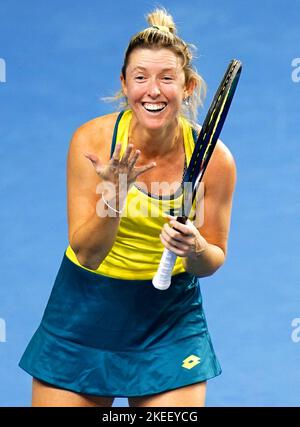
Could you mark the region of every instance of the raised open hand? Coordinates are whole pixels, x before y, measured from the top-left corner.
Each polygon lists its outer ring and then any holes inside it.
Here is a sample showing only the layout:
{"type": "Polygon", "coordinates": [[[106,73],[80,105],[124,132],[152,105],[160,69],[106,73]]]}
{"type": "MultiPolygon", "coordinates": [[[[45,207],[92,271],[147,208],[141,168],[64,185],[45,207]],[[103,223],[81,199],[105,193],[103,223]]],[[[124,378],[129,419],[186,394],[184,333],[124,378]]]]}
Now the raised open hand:
{"type": "Polygon", "coordinates": [[[120,175],[126,175],[127,183],[127,189],[134,182],[139,175],[156,166],[156,162],[152,162],[149,164],[137,167],[135,165],[141,152],[137,150],[132,154],[133,145],[131,144],[128,145],[125,152],[120,159],[121,147],[120,143],[116,145],[113,155],[108,164],[103,164],[97,156],[93,154],[89,153],[85,153],[85,157],[87,157],[92,163],[97,173],[101,178],[104,181],[114,185],[118,188],[120,175]]]}

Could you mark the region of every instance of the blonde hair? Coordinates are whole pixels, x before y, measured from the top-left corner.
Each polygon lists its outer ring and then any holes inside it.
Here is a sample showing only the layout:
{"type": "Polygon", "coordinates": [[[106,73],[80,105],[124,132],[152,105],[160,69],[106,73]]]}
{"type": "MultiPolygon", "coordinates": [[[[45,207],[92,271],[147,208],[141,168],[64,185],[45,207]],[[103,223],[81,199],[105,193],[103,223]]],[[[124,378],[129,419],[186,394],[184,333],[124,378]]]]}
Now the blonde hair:
{"type": "MultiPolygon", "coordinates": [[[[165,48],[169,49],[182,59],[182,65],[185,76],[185,80],[186,84],[193,80],[195,84],[195,87],[192,94],[189,98],[189,105],[182,104],[181,113],[192,125],[197,126],[197,119],[198,107],[203,105],[203,101],[206,94],[206,84],[195,68],[192,64],[193,55],[191,50],[197,50],[194,45],[184,42],[181,38],[176,35],[176,27],[173,19],[163,7],[155,10],[147,15],[147,21],[151,26],[134,35],[131,39],[125,53],[124,63],[122,67],[122,75],[126,81],[126,71],[132,51],[139,48],[158,49],[165,48]]],[[[123,109],[129,109],[129,105],[125,95],[122,89],[112,97],[101,98],[106,101],[119,101],[119,107],[123,109]]]]}

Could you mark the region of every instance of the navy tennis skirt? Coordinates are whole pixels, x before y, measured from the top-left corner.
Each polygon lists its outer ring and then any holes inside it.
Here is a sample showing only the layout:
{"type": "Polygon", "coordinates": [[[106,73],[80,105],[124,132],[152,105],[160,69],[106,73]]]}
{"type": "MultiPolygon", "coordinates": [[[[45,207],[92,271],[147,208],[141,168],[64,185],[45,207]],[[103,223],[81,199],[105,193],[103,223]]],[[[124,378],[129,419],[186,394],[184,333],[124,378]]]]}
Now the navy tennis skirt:
{"type": "Polygon", "coordinates": [[[40,324],[28,345],[20,361],[19,366],[34,377],[57,387],[76,392],[98,396],[130,397],[150,395],[207,380],[221,374],[221,369],[212,345],[202,305],[202,299],[198,279],[186,272],[173,276],[170,288],[164,292],[153,288],[151,280],[122,280],[111,278],[88,271],[76,265],[64,254],[49,300],[40,324]]]}

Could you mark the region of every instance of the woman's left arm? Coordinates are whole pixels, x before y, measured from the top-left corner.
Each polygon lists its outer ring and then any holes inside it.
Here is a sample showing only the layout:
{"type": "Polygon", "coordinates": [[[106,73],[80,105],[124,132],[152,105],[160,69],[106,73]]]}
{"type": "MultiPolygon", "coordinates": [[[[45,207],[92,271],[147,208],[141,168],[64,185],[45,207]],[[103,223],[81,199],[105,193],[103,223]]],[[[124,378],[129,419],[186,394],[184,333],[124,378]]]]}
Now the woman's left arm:
{"type": "Polygon", "coordinates": [[[184,266],[186,271],[199,277],[204,277],[212,275],[216,270],[222,266],[226,259],[228,238],[229,234],[232,203],[236,180],[236,168],[234,160],[228,148],[220,141],[219,141],[205,173],[205,187],[204,196],[198,203],[196,220],[193,225],[190,221],[184,225],[169,217],[169,224],[165,224],[162,230],[161,236],[161,240],[164,246],[182,258],[184,266]]]}

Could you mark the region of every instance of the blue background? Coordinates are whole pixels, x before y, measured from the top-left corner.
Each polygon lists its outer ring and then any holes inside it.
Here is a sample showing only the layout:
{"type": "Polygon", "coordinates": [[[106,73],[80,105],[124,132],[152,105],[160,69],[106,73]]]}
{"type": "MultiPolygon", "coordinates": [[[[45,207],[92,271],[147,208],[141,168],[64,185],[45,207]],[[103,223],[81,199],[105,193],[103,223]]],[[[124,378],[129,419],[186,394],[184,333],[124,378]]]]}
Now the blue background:
{"type": "MultiPolygon", "coordinates": [[[[261,0],[245,1],[198,0],[172,1],[167,0],[161,3],[173,14],[180,36],[199,47],[195,64],[209,86],[204,109],[198,118],[201,122],[229,60],[236,57],[243,61],[244,69],[235,98],[221,137],[234,155],[239,173],[234,201],[227,263],[214,276],[201,280],[207,318],[215,349],[223,369],[223,374],[208,383],[207,406],[299,406],[300,384],[300,343],[292,340],[292,320],[300,317],[299,254],[299,219],[300,209],[299,186],[299,114],[300,84],[292,80],[292,59],[300,57],[299,36],[300,1],[261,0]]],[[[0,316],[6,323],[6,342],[0,342],[0,406],[30,406],[31,378],[17,366],[20,356],[39,323],[53,284],[62,255],[67,245],[66,186],[66,156],[71,136],[77,127],[95,117],[113,111],[113,105],[102,103],[100,97],[112,95],[119,87],[119,75],[125,49],[131,36],[147,26],[144,16],[158,3],[132,0],[111,2],[58,0],[52,1],[32,1],[0,0],[0,57],[6,60],[6,83],[0,83],[0,140],[1,172],[0,316]]],[[[127,399],[116,399],[114,406],[127,405],[127,399]]]]}

